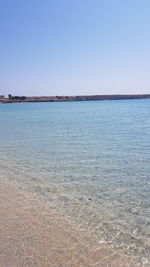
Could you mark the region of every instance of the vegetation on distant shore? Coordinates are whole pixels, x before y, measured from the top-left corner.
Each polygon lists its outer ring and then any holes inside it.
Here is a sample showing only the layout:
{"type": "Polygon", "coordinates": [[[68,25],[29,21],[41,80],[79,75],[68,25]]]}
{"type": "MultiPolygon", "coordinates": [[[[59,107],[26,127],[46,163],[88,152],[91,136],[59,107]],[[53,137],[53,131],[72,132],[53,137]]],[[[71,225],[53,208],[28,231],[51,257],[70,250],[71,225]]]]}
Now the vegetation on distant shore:
{"type": "Polygon", "coordinates": [[[137,99],[150,99],[150,94],[146,94],[130,95],[93,95],[75,96],[38,96],[40,97],[35,96],[31,97],[23,96],[13,96],[10,94],[9,93],[7,98],[6,99],[4,95],[1,95],[0,100],[1,103],[6,103],[25,102],[54,102],[73,101],[87,101],[106,100],[120,100],[137,99]]]}
{"type": "Polygon", "coordinates": [[[13,96],[10,94],[9,93],[8,98],[11,100],[18,100],[23,101],[28,97],[24,96],[13,96]]]}

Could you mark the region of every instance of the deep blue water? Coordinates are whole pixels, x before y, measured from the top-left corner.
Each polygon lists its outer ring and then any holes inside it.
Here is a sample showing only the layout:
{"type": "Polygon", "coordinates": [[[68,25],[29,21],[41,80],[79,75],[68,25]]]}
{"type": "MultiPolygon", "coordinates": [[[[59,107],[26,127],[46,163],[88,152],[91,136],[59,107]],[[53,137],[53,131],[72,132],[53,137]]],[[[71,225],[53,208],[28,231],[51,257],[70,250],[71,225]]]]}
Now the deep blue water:
{"type": "Polygon", "coordinates": [[[0,104],[0,178],[7,177],[10,182],[17,183],[23,189],[34,193],[40,198],[66,216],[75,221],[77,225],[87,229],[100,240],[119,250],[123,253],[132,255],[144,263],[150,263],[150,145],[150,100],[128,100],[124,101],[106,101],[47,103],[0,104]]]}

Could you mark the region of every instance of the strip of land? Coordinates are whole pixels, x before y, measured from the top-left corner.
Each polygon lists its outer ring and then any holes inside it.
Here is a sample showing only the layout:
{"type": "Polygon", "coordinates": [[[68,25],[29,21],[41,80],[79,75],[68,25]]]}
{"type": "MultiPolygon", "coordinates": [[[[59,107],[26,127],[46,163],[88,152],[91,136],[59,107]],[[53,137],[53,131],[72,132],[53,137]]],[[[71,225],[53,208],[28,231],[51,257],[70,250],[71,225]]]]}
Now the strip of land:
{"type": "Polygon", "coordinates": [[[30,97],[26,96],[15,96],[9,95],[8,99],[4,97],[0,98],[0,103],[5,103],[24,102],[58,102],[77,101],[95,101],[100,100],[98,101],[109,100],[121,100],[140,99],[150,99],[150,94],[138,94],[134,95],[90,95],[72,96],[34,96],[30,97]]]}
{"type": "Polygon", "coordinates": [[[125,256],[121,256],[96,240],[93,240],[89,234],[78,229],[66,219],[55,213],[50,209],[48,205],[40,202],[32,196],[15,188],[6,182],[1,181],[0,190],[0,266],[5,267],[36,266],[40,267],[59,266],[67,267],[94,266],[125,267],[138,266],[133,264],[130,258],[125,256]]]}

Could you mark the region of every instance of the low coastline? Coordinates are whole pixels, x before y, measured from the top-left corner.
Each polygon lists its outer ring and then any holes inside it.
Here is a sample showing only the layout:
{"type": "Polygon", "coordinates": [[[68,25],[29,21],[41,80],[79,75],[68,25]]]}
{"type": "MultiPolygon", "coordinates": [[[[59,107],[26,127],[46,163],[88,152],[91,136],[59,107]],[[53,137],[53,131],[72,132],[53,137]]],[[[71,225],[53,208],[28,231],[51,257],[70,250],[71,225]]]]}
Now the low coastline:
{"type": "Polygon", "coordinates": [[[95,101],[114,100],[123,100],[150,99],[150,94],[141,94],[131,95],[127,94],[129,95],[88,95],[70,96],[29,96],[11,96],[11,94],[9,98],[0,98],[0,103],[4,103],[3,104],[7,103],[11,103],[38,102],[61,102],[80,101],[95,101]]]}
{"type": "Polygon", "coordinates": [[[48,206],[43,203],[41,203],[31,195],[20,190],[9,183],[1,180],[0,195],[0,241],[0,266],[15,266],[39,266],[43,267],[50,266],[98,266],[105,267],[103,266],[118,267],[133,267],[137,265],[132,262],[131,258],[124,256],[124,257],[118,254],[91,237],[88,232],[76,228],[76,226],[58,214],[54,213],[48,206]]]}

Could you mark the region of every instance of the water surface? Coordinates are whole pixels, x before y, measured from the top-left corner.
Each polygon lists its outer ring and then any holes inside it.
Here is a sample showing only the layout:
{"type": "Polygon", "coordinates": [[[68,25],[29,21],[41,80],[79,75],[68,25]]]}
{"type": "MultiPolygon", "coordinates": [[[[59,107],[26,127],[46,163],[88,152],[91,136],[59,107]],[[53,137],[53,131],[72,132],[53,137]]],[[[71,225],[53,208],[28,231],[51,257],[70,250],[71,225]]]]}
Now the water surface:
{"type": "Polygon", "coordinates": [[[148,266],[150,262],[150,143],[150,100],[128,100],[124,101],[103,101],[55,103],[21,103],[0,105],[0,177],[7,177],[11,182],[16,183],[23,189],[34,193],[40,198],[66,216],[75,221],[78,226],[85,228],[98,238],[99,242],[104,242],[122,253],[133,256],[139,262],[148,266]]]}

